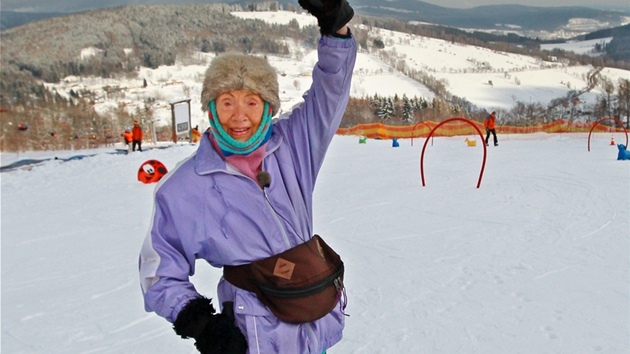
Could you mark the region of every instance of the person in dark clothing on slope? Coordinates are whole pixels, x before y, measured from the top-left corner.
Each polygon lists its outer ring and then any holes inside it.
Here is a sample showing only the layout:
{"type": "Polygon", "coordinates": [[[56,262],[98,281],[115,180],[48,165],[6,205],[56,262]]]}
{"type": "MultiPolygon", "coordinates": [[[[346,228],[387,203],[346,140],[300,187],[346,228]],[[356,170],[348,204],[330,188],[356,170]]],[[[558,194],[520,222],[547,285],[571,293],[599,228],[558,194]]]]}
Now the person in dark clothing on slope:
{"type": "Polygon", "coordinates": [[[136,145],[141,153],[142,149],[142,146],[141,148],[143,133],[142,129],[140,126],[138,121],[134,121],[134,125],[132,129],[132,151],[136,151],[136,145]]]}

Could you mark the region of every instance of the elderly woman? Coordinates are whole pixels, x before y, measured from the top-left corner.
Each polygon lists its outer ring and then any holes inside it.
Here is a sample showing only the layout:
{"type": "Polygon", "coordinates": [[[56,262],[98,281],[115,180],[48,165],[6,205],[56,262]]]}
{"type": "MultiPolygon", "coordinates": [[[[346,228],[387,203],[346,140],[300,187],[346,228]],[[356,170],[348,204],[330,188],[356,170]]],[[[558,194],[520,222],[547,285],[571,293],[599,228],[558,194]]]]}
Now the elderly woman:
{"type": "Polygon", "coordinates": [[[272,120],[280,108],[277,74],[264,58],[237,54],[224,54],[214,59],[207,70],[201,97],[202,107],[208,112],[211,128],[202,137],[197,151],[164,177],[156,189],[154,213],[140,256],[140,275],[146,310],[155,312],[174,324],[175,332],[184,338],[194,338],[197,349],[203,353],[322,353],[341,340],[344,325],[343,266],[321,239],[314,235],[312,213],[314,185],[328,147],[341,121],[348,99],[357,47],[346,24],[354,13],[345,0],[331,2],[337,7],[323,9],[300,0],[302,6],[317,17],[322,34],[318,44],[318,60],[312,72],[313,83],[301,104],[279,120],[272,120]],[[224,277],[219,280],[217,292],[221,313],[216,313],[211,301],[197,292],[189,277],[195,273],[195,259],[203,259],[213,266],[224,269],[224,277]],[[312,261],[335,266],[315,283],[305,282],[304,286],[283,288],[277,284],[300,276],[300,269],[310,268],[302,263],[303,255],[292,258],[291,253],[307,244],[318,251],[312,261]],[[270,259],[274,262],[268,274],[256,279],[254,274],[270,259]],[[310,304],[311,295],[317,298],[313,309],[296,307],[294,303],[310,304]],[[264,283],[270,278],[277,283],[264,283]],[[265,293],[264,289],[276,291],[265,293]]]}

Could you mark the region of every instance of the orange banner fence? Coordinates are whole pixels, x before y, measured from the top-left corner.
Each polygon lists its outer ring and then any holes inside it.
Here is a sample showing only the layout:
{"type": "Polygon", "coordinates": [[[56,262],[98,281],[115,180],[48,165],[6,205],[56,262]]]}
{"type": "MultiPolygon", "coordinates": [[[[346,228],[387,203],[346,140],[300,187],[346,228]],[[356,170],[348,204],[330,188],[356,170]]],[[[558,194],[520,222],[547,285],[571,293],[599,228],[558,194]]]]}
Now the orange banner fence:
{"type": "MultiPolygon", "coordinates": [[[[440,122],[426,121],[410,126],[394,126],[378,123],[362,124],[347,128],[340,128],[336,131],[338,135],[354,135],[358,136],[362,135],[372,139],[377,138],[381,139],[426,137],[440,122]]],[[[623,133],[626,129],[617,126],[613,127],[595,123],[573,122],[565,120],[558,120],[547,124],[526,127],[506,126],[497,126],[496,130],[498,134],[518,134],[541,133],[589,133],[592,129],[592,132],[610,132],[623,133]]],[[[440,126],[431,136],[456,136],[476,134],[476,130],[467,122],[457,121],[440,126]]],[[[485,131],[483,124],[475,121],[469,121],[481,130],[485,131]]]]}

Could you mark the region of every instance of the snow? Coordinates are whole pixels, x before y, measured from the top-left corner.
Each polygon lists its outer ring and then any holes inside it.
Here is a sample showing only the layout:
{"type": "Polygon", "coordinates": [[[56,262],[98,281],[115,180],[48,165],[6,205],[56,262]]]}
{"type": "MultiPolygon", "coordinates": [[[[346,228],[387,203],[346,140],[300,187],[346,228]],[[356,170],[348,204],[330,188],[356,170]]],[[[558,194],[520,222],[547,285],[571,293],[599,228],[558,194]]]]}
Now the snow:
{"type": "Polygon", "coordinates": [[[237,17],[245,19],[256,19],[264,21],[268,23],[283,25],[287,25],[293,20],[297,21],[300,26],[317,26],[317,19],[305,12],[297,13],[287,11],[267,12],[262,11],[258,12],[245,11],[241,12],[236,11],[230,13],[237,17]]]}
{"type": "MultiPolygon", "coordinates": [[[[625,141],[623,134],[598,133],[592,137],[590,153],[587,149],[587,134],[499,135],[500,147],[490,147],[480,188],[476,188],[483,155],[483,146],[468,147],[463,137],[437,138],[427,145],[424,158],[425,187],[420,180],[419,165],[424,139],[402,140],[400,148],[392,148],[389,140],[372,140],[360,145],[357,137],[335,136],[315,189],[314,229],[341,255],[346,265],[346,284],[349,299],[345,338],[328,353],[528,353],[627,352],[629,324],[629,248],[630,161],[616,161],[617,147],[609,145],[611,135],[620,143],[625,141]]],[[[65,162],[53,159],[31,169],[2,173],[2,353],[195,353],[192,342],[177,338],[166,320],[144,311],[137,270],[137,257],[151,217],[154,184],[146,185],[136,181],[138,167],[148,159],[159,159],[170,169],[197,149],[192,145],[181,145],[126,155],[107,154],[104,150],[81,152],[95,156],[65,162]]],[[[192,281],[204,295],[214,297],[219,271],[201,262],[192,281]]],[[[3,164],[16,157],[3,154],[3,164]]]]}
{"type": "MultiPolygon", "coordinates": [[[[389,140],[372,140],[358,145],[358,137],[335,136],[315,189],[314,229],[341,255],[346,265],[348,315],[344,339],[327,353],[628,353],[630,326],[630,217],[630,161],[616,161],[617,148],[609,142],[625,143],[624,133],[594,133],[587,151],[587,134],[504,135],[499,132],[500,147],[489,147],[480,188],[476,188],[483,158],[483,146],[467,147],[464,136],[432,139],[424,154],[425,187],[422,183],[419,165],[424,139],[400,140],[400,148],[392,148],[389,140]]],[[[95,150],[1,153],[2,167],[22,159],[51,159],[33,167],[0,174],[1,217],[2,353],[196,353],[192,341],[178,338],[166,320],[144,311],[137,270],[138,256],[152,213],[154,187],[137,182],[137,170],[147,159],[159,159],[170,170],[196,150],[196,145],[182,144],[125,155],[113,154],[113,147],[95,150]],[[87,158],[66,160],[81,154],[87,158]]],[[[514,101],[550,100],[563,92],[562,86],[583,87],[590,67],[567,67],[560,63],[544,63],[525,57],[380,30],[388,50],[407,55],[405,62],[415,67],[428,66],[438,78],[446,78],[453,93],[488,107],[507,107],[514,101]],[[484,61],[498,72],[471,72],[484,61]]],[[[208,126],[198,107],[201,83],[209,55],[192,64],[143,70],[138,79],[126,81],[80,78],[48,87],[70,90],[68,85],[91,87],[114,85],[129,87],[122,98],[108,98],[95,106],[99,110],[119,103],[138,106],[144,97],[158,95],[156,115],[170,120],[169,101],[191,96],[193,123],[208,126]],[[148,80],[148,88],[142,88],[142,77],[148,80]]],[[[429,97],[426,87],[401,75],[375,53],[360,52],[353,80],[352,95],[392,94],[429,97]]],[[[295,47],[302,53],[300,59],[269,56],[271,63],[280,70],[282,110],[289,110],[308,86],[316,53],[295,47]]],[[[220,271],[200,262],[193,280],[199,292],[214,298],[220,271]]],[[[606,68],[601,74],[614,80],[628,75],[627,71],[606,68]]]]}
{"type": "Polygon", "coordinates": [[[103,52],[103,50],[93,47],[88,47],[90,48],[85,48],[81,51],[80,56],[81,59],[84,60],[88,59],[99,54],[103,52]]]}
{"type": "Polygon", "coordinates": [[[577,41],[571,41],[566,43],[552,44],[542,44],[541,49],[545,50],[560,49],[578,54],[584,54],[594,56],[598,56],[604,53],[595,51],[596,45],[599,45],[603,48],[611,41],[613,37],[607,37],[605,38],[595,39],[591,40],[577,41]]]}
{"type": "MultiPolygon", "coordinates": [[[[565,63],[552,61],[546,62],[536,58],[445,41],[377,28],[359,27],[370,31],[370,47],[374,38],[379,38],[385,43],[385,49],[359,52],[350,96],[359,98],[376,95],[422,97],[430,102],[435,96],[425,85],[406,76],[391,63],[393,57],[408,70],[425,73],[437,80],[443,80],[448,91],[453,95],[464,98],[480,108],[488,110],[511,109],[516,102],[548,104],[552,100],[566,96],[569,91],[585,89],[588,85],[588,74],[595,69],[591,66],[569,66],[565,63]]],[[[107,114],[123,102],[130,113],[142,108],[148,102],[153,100],[154,119],[158,124],[171,124],[171,108],[169,103],[175,99],[191,99],[191,120],[193,126],[197,125],[204,131],[208,126],[207,118],[200,108],[199,98],[206,67],[215,55],[210,53],[196,53],[195,58],[178,58],[175,65],[159,67],[155,69],[140,68],[135,78],[99,78],[93,77],[69,78],[57,84],[44,84],[64,97],[70,97],[70,91],[79,92],[86,90],[98,92],[94,109],[101,114],[107,114]],[[107,94],[104,89],[108,87],[120,87],[121,93],[107,94]],[[148,87],[143,87],[145,79],[148,87]]],[[[289,57],[266,55],[272,65],[282,74],[279,79],[282,110],[288,110],[301,100],[301,94],[310,84],[310,73],[317,54],[311,49],[301,47],[291,39],[286,42],[292,53],[289,57]]],[[[235,16],[252,19],[260,19],[271,23],[286,24],[293,19],[297,20],[300,26],[315,25],[316,21],[312,16],[284,11],[272,12],[233,12],[235,16]]],[[[582,108],[593,105],[604,92],[599,86],[580,96],[582,108]]],[[[605,70],[599,75],[616,84],[621,79],[627,79],[630,74],[627,70],[605,70]]],[[[581,51],[584,46],[591,48],[596,44],[587,42],[564,45],[563,49],[581,51]]],[[[93,49],[87,48],[84,52],[93,54],[93,49]]]]}
{"type": "Polygon", "coordinates": [[[563,26],[565,30],[573,31],[592,32],[596,31],[599,29],[607,27],[613,27],[609,22],[605,22],[599,21],[595,19],[583,18],[571,18],[565,26],[563,26]]]}

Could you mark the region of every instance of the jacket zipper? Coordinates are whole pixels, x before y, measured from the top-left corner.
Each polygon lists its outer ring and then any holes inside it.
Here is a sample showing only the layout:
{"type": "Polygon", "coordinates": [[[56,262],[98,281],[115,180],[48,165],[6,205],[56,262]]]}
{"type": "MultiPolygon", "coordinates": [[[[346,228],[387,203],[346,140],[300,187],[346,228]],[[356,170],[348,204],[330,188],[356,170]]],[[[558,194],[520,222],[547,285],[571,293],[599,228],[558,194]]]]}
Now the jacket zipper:
{"type": "MultiPolygon", "coordinates": [[[[280,230],[284,241],[285,241],[286,247],[292,247],[285,229],[282,224],[283,223],[279,220],[279,216],[276,212],[272,205],[269,197],[267,191],[269,187],[266,187],[262,189],[263,194],[271,213],[272,213],[277,224],[280,230]]],[[[274,151],[278,147],[266,153],[261,164],[261,169],[265,172],[265,158],[274,151]]],[[[258,181],[253,181],[257,185],[258,187],[258,181]]]]}
{"type": "Polygon", "coordinates": [[[282,223],[279,218],[280,218],[273,207],[268,196],[266,188],[262,190],[264,196],[271,213],[273,216],[281,232],[286,245],[289,249],[291,246],[289,240],[284,227],[283,227],[282,223]]]}
{"type": "MultiPolygon", "coordinates": [[[[274,217],[274,219],[280,230],[284,241],[286,245],[289,249],[291,246],[288,237],[284,228],[280,220],[278,215],[273,207],[267,194],[267,188],[263,188],[263,194],[268,207],[274,217]]],[[[253,183],[259,188],[258,182],[254,180],[250,177],[236,170],[232,171],[226,169],[224,172],[235,176],[239,176],[245,178],[249,180],[253,183]]],[[[264,165],[264,160],[263,163],[264,165]]]]}
{"type": "Polygon", "coordinates": [[[310,322],[305,324],[313,340],[314,344],[313,348],[319,348],[319,341],[317,336],[315,332],[315,327],[316,327],[314,322],[310,322]]]}

